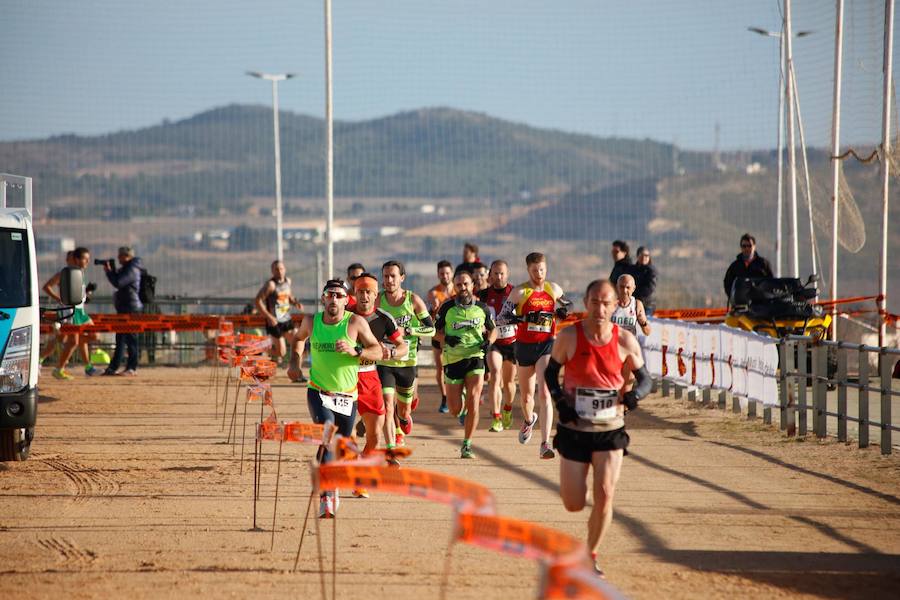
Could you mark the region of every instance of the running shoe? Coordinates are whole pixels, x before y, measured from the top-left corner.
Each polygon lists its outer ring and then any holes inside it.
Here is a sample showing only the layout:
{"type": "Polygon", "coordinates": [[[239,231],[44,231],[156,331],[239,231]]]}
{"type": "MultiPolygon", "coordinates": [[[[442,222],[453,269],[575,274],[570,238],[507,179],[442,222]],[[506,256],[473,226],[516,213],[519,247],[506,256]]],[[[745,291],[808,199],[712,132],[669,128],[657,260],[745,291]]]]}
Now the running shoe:
{"type": "Polygon", "coordinates": [[[540,459],[552,459],[556,456],[554,451],[547,442],[542,442],[540,448],[540,459]]]}
{"type": "Polygon", "coordinates": [[[447,404],[446,397],[442,397],[441,403],[439,408],[438,411],[440,413],[444,413],[444,414],[449,412],[449,408],[447,404]]]}
{"type": "Polygon", "coordinates": [[[398,417],[399,428],[405,436],[406,435],[410,434],[412,426],[412,419],[410,414],[410,418],[407,420],[398,417]]]}
{"type": "Polygon", "coordinates": [[[101,375],[104,376],[117,376],[118,374],[116,370],[112,370],[108,368],[102,372],[101,375]]]}
{"type": "Polygon", "coordinates": [[[458,418],[459,424],[464,426],[465,424],[466,417],[468,413],[467,409],[464,407],[458,415],[458,418]]]}
{"type": "Polygon", "coordinates": [[[136,376],[136,371],[133,369],[127,369],[120,374],[123,376],[136,376]]]}
{"type": "Polygon", "coordinates": [[[356,498],[360,498],[364,499],[370,497],[369,491],[365,488],[355,488],[352,495],[356,498]]]}
{"type": "Polygon", "coordinates": [[[492,423],[488,431],[491,432],[502,432],[504,428],[502,422],[500,418],[493,418],[492,423]]]}
{"type": "Polygon", "coordinates": [[[395,445],[398,447],[405,447],[405,437],[402,431],[398,429],[395,433],[395,445]]]}
{"type": "Polygon", "coordinates": [[[94,376],[98,374],[98,369],[92,364],[90,364],[85,367],[85,374],[88,376],[94,376]]]}
{"type": "Polygon", "coordinates": [[[357,437],[361,438],[365,435],[366,429],[364,420],[361,419],[356,425],[355,430],[357,437]]]}
{"type": "Polygon", "coordinates": [[[465,459],[474,459],[475,456],[472,450],[471,441],[464,441],[461,447],[460,454],[460,458],[465,459]]]}
{"type": "Polygon", "coordinates": [[[538,415],[535,411],[531,423],[524,423],[518,435],[518,439],[521,444],[527,444],[530,440],[532,436],[534,427],[537,423],[538,419],[538,415]]]}
{"type": "Polygon", "coordinates": [[[399,468],[400,468],[400,463],[398,459],[394,457],[387,457],[386,459],[387,465],[392,467],[399,468]]]}
{"type": "Polygon", "coordinates": [[[299,374],[297,379],[293,382],[299,384],[304,384],[308,383],[308,379],[307,378],[303,373],[302,369],[299,374]]]}
{"type": "Polygon", "coordinates": [[[57,379],[62,380],[70,380],[75,378],[67,372],[61,368],[55,368],[52,372],[52,376],[57,379]]]}
{"type": "Polygon", "coordinates": [[[417,393],[416,393],[412,401],[411,406],[411,411],[415,411],[417,408],[419,404],[419,397],[417,393]]]}
{"type": "Polygon", "coordinates": [[[598,561],[597,554],[595,553],[591,553],[591,557],[593,564],[593,568],[595,573],[598,577],[602,579],[606,579],[605,574],[598,561]]]}
{"type": "Polygon", "coordinates": [[[333,496],[326,492],[320,496],[319,518],[323,519],[334,518],[336,511],[336,509],[333,496]]]}
{"type": "Polygon", "coordinates": [[[501,419],[502,425],[504,429],[512,429],[512,408],[508,409],[504,408],[501,412],[501,419]]]}

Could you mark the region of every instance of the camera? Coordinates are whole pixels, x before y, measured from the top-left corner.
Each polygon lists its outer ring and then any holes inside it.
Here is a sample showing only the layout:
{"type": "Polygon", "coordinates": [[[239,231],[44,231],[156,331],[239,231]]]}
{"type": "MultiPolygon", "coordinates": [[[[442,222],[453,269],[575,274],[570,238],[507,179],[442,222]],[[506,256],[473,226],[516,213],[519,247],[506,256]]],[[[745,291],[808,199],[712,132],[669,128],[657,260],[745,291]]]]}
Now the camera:
{"type": "Polygon", "coordinates": [[[115,258],[110,258],[108,259],[94,259],[93,264],[99,266],[108,265],[113,270],[115,266],[115,258]]]}

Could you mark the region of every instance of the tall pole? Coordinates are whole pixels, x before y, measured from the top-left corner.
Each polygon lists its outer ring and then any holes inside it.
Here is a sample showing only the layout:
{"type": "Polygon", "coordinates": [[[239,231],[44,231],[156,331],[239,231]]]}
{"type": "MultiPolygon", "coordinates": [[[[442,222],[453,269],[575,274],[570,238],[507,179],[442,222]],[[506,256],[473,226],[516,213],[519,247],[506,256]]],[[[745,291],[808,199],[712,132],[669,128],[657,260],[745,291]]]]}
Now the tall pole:
{"type": "Polygon", "coordinates": [[[333,251],[333,116],[332,111],[333,107],[332,96],[332,23],[331,0],[324,0],[325,4],[325,66],[326,100],[325,114],[326,126],[326,197],[327,205],[326,238],[327,249],[326,258],[326,275],[329,279],[334,276],[333,251]]]}
{"type": "Polygon", "coordinates": [[[894,0],[885,0],[885,22],[884,45],[883,82],[882,155],[882,245],[880,261],[879,307],[880,313],[879,346],[884,346],[886,331],[886,322],[883,317],[886,309],[887,282],[888,220],[889,201],[890,147],[891,92],[892,70],[894,0]]]}
{"type": "Polygon", "coordinates": [[[796,166],[794,131],[794,112],[792,54],[791,5],[791,0],[784,0],[784,29],[786,71],[785,75],[788,129],[787,133],[788,157],[790,177],[791,211],[792,243],[792,277],[799,278],[799,247],[796,166]]]}
{"type": "MultiPolygon", "coordinates": [[[[833,106],[831,152],[832,170],[832,202],[833,206],[832,225],[831,272],[831,298],[833,302],[837,299],[838,281],[838,251],[839,219],[839,181],[841,169],[841,165],[838,159],[840,144],[840,124],[841,102],[842,67],[843,4],[844,0],[836,0],[836,17],[835,40],[833,106]]],[[[832,304],[832,329],[831,334],[832,340],[837,340],[837,320],[838,316],[837,305],[832,304]]]]}
{"type": "Polygon", "coordinates": [[[777,170],[778,189],[777,194],[776,237],[775,241],[776,259],[776,277],[782,277],[782,269],[783,261],[782,257],[783,245],[783,205],[784,201],[783,194],[784,187],[783,172],[784,138],[784,127],[785,65],[785,46],[784,23],[783,21],[779,41],[780,72],[779,81],[779,103],[777,145],[778,149],[777,170]]]}
{"type": "Polygon", "coordinates": [[[280,139],[279,113],[278,90],[278,79],[272,79],[272,86],[274,125],[275,180],[276,202],[275,210],[276,224],[276,255],[278,261],[283,261],[283,234],[282,211],[282,193],[281,170],[280,139]]]}

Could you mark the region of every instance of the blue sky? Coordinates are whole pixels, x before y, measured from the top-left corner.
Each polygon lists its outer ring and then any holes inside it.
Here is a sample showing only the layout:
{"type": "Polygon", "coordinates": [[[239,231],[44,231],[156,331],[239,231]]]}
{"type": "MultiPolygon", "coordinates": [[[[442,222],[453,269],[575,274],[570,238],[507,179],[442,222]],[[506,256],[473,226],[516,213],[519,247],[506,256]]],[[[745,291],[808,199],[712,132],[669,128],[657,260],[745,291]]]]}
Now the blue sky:
{"type": "MultiPolygon", "coordinates": [[[[540,126],[594,134],[657,139],[690,148],[711,149],[715,122],[720,123],[722,148],[774,147],[777,103],[777,42],[745,31],[750,24],[777,30],[780,18],[775,0],[569,1],[478,1],[334,0],[335,118],[360,120],[428,106],[450,106],[540,126]]],[[[0,140],[25,139],[64,133],[95,134],[152,125],[230,103],[270,104],[269,85],[243,75],[245,70],[294,71],[301,76],[281,85],[282,109],[320,116],[324,114],[323,1],[158,0],[151,2],[96,0],[6,0],[4,33],[0,39],[0,75],[5,84],[0,106],[0,140]]],[[[848,78],[846,136],[862,142],[877,138],[880,121],[880,53],[883,2],[848,2],[848,78]]],[[[826,145],[830,129],[833,19],[833,3],[822,0],[795,0],[795,29],[815,29],[816,35],[796,41],[798,81],[809,143],[826,145]]]]}

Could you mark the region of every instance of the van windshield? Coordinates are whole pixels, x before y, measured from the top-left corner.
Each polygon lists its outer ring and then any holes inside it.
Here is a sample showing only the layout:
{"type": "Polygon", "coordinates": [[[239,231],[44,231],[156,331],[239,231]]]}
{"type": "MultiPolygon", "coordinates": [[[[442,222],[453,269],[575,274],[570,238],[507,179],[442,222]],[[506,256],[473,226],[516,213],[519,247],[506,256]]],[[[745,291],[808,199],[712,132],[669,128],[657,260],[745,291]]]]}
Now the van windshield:
{"type": "Polygon", "coordinates": [[[0,308],[16,308],[30,306],[31,297],[30,290],[32,284],[30,280],[30,263],[27,232],[21,229],[0,228],[0,308]]]}

